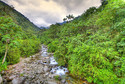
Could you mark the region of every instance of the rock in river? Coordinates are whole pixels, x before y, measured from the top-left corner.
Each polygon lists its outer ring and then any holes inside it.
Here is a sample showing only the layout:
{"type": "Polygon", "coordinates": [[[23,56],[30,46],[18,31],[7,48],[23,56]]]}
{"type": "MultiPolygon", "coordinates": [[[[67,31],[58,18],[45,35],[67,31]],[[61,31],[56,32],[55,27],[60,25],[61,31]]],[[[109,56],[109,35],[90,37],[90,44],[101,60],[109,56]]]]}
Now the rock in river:
{"type": "Polygon", "coordinates": [[[47,66],[44,67],[44,72],[46,72],[50,71],[49,67],[47,66]]]}

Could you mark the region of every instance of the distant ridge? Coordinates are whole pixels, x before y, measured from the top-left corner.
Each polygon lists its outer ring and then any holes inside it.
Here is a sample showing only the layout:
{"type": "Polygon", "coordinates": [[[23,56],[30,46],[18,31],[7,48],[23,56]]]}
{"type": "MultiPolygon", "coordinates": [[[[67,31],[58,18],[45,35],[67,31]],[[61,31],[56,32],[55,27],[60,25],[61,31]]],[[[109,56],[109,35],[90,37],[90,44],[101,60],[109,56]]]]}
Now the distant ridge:
{"type": "Polygon", "coordinates": [[[12,17],[12,18],[16,24],[20,25],[24,31],[37,31],[41,29],[35,25],[31,22],[30,21],[29,19],[19,12],[15,10],[15,9],[4,2],[2,1],[0,1],[0,16],[8,16],[12,17]]]}

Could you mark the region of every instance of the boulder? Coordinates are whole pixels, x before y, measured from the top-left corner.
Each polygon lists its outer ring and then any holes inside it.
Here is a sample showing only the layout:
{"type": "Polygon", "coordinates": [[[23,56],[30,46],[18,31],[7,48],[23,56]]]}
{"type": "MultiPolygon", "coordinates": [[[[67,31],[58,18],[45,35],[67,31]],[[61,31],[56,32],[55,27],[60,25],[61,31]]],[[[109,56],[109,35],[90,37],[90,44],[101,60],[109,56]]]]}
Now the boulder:
{"type": "Polygon", "coordinates": [[[40,74],[44,73],[44,72],[43,68],[44,70],[43,66],[39,65],[37,65],[36,69],[33,70],[37,73],[35,74],[40,74]]]}
{"type": "Polygon", "coordinates": [[[51,69],[47,66],[44,67],[44,72],[49,72],[50,70],[51,69]]]}
{"type": "Polygon", "coordinates": [[[56,82],[52,81],[48,81],[48,83],[46,84],[58,84],[56,82]]]}
{"type": "Polygon", "coordinates": [[[63,79],[60,81],[64,84],[67,82],[65,81],[67,80],[63,79]]]}
{"type": "Polygon", "coordinates": [[[22,78],[15,78],[12,80],[12,84],[24,84],[26,78],[24,77],[20,77],[22,78]]]}
{"type": "Polygon", "coordinates": [[[45,73],[44,76],[44,78],[48,76],[49,74],[50,73],[45,73]]]}
{"type": "Polygon", "coordinates": [[[16,76],[17,75],[12,75],[6,80],[8,81],[12,81],[16,76]]]}

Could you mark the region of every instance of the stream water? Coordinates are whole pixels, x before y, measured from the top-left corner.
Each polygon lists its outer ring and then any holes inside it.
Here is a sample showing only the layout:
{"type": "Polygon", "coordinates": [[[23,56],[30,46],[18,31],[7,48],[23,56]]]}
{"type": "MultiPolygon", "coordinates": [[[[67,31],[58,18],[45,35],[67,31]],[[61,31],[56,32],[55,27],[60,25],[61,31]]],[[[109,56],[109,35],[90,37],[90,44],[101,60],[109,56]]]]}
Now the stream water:
{"type": "Polygon", "coordinates": [[[49,53],[48,50],[47,46],[43,45],[40,47],[42,47],[39,53],[36,54],[27,58],[21,58],[20,62],[14,65],[12,65],[8,66],[8,70],[4,71],[0,73],[2,76],[3,80],[3,84],[89,84],[85,81],[83,81],[81,80],[75,79],[71,77],[67,74],[69,72],[67,68],[67,67],[62,66],[58,66],[58,64],[54,58],[53,53],[49,53]]]}
{"type": "Polygon", "coordinates": [[[67,72],[68,74],[68,69],[66,67],[58,66],[58,64],[54,58],[53,54],[50,55],[47,51],[48,51],[47,47],[43,45],[42,47],[42,51],[41,56],[45,57],[49,57],[49,65],[52,66],[53,66],[50,72],[57,75],[61,76],[66,74],[67,72]]]}
{"type": "Polygon", "coordinates": [[[86,82],[88,81],[78,80],[80,79],[75,79],[71,77],[67,74],[69,72],[67,68],[67,67],[62,66],[58,66],[58,62],[56,62],[55,57],[54,59],[53,53],[49,53],[47,52],[48,50],[47,46],[43,45],[42,44],[42,48],[41,52],[42,50],[41,56],[45,57],[49,57],[49,66],[53,66],[52,67],[50,71],[52,73],[56,75],[58,75],[64,80],[60,83],[64,84],[90,84],[88,83],[86,82]],[[64,82],[65,80],[65,83],[64,82]]]}

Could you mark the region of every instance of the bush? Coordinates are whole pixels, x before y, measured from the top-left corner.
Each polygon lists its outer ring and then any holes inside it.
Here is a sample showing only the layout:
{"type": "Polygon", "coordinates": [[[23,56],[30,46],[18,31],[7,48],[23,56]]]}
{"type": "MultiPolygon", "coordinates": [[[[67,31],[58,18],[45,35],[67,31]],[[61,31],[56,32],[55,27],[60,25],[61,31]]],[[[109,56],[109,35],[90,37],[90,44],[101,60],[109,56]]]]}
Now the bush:
{"type": "Polygon", "coordinates": [[[49,44],[48,45],[48,52],[55,52],[56,51],[58,46],[56,45],[60,43],[59,42],[58,40],[55,40],[53,41],[49,44]]]}
{"type": "Polygon", "coordinates": [[[0,59],[0,73],[2,70],[6,70],[7,68],[7,62],[5,61],[3,65],[2,63],[2,59],[0,59]]]}
{"type": "Polygon", "coordinates": [[[14,22],[12,18],[7,16],[2,16],[4,17],[0,17],[0,71],[4,69],[6,69],[7,62],[8,62],[8,64],[14,64],[20,61],[20,56],[27,57],[38,52],[38,51],[40,47],[40,42],[39,40],[32,30],[31,31],[27,29],[27,31],[23,31],[21,27],[14,22]],[[5,59],[6,63],[2,64],[1,63],[2,59],[3,61],[4,55],[6,50],[8,50],[8,51],[6,58],[7,56],[6,60],[7,59],[6,61],[5,59]]]}
{"type": "Polygon", "coordinates": [[[7,60],[9,64],[14,64],[19,62],[20,60],[20,56],[21,52],[20,52],[19,48],[15,47],[17,48],[12,48],[8,51],[7,60]]]}
{"type": "Polygon", "coordinates": [[[47,43],[50,51],[54,52],[54,56],[59,65],[67,65],[71,75],[78,78],[82,79],[86,79],[87,81],[91,83],[104,84],[124,84],[125,80],[125,29],[125,9],[124,11],[125,5],[125,1],[121,0],[108,0],[108,4],[103,8],[101,7],[97,9],[93,7],[89,9],[78,19],[71,22],[58,27],[58,29],[51,28],[49,31],[49,29],[44,32],[43,31],[44,35],[41,37],[46,38],[46,40],[43,39],[44,43],[48,42],[47,43]],[[54,33],[50,31],[52,30],[51,29],[54,29],[54,31],[58,30],[59,31],[54,33]],[[52,39],[48,41],[45,41],[49,39],[52,39]]]}
{"type": "Polygon", "coordinates": [[[19,46],[21,53],[22,58],[23,57],[27,57],[31,55],[36,53],[36,51],[37,53],[40,48],[40,41],[39,40],[27,39],[25,40],[20,40],[19,43],[20,41],[20,46],[19,46]]]}

